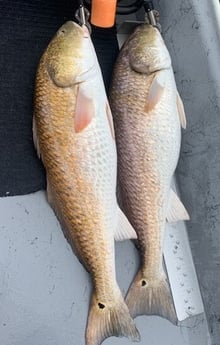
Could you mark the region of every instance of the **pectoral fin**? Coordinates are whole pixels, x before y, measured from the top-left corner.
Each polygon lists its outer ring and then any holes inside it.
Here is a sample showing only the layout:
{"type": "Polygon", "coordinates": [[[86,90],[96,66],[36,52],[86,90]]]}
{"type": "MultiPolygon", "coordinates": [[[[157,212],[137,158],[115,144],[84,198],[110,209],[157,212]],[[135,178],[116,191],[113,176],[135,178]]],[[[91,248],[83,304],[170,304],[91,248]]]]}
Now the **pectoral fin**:
{"type": "Polygon", "coordinates": [[[95,114],[95,109],[93,99],[86,94],[85,90],[83,90],[81,86],[79,86],[76,103],[74,122],[74,124],[75,132],[78,133],[84,130],[91,122],[95,114]]]}
{"type": "Polygon", "coordinates": [[[163,94],[165,88],[166,80],[166,73],[161,72],[157,72],[159,73],[156,73],[151,85],[148,93],[146,102],[145,107],[145,112],[148,112],[152,110],[160,100],[163,94]]]}
{"type": "Polygon", "coordinates": [[[184,107],[182,100],[177,90],[177,108],[179,113],[179,117],[182,128],[186,129],[186,119],[184,107]]]}
{"type": "Polygon", "coordinates": [[[190,218],[188,213],[184,206],[175,192],[171,189],[170,192],[168,204],[167,214],[166,217],[168,222],[176,222],[180,220],[189,220],[190,218]]]}
{"type": "Polygon", "coordinates": [[[115,230],[114,237],[116,241],[122,241],[126,239],[137,239],[137,235],[135,231],[124,214],[118,206],[118,221],[115,230]]]}

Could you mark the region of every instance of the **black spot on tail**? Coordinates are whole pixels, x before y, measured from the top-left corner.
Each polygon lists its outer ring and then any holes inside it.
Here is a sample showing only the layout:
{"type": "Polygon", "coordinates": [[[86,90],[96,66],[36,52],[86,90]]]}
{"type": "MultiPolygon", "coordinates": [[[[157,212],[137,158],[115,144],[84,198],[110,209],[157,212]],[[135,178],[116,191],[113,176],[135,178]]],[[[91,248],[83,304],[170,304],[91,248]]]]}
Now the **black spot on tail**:
{"type": "Polygon", "coordinates": [[[142,280],[142,281],[141,285],[144,286],[148,285],[147,284],[146,280],[142,280]]]}
{"type": "Polygon", "coordinates": [[[101,303],[98,303],[98,305],[100,309],[104,309],[105,307],[105,305],[101,303]]]}

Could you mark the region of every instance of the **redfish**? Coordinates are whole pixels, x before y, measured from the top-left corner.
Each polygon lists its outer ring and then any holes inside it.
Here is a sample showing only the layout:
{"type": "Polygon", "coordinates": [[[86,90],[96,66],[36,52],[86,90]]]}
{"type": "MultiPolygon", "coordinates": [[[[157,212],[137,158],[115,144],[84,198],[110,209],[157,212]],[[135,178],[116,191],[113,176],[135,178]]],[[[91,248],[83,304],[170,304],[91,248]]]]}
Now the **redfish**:
{"type": "Polygon", "coordinates": [[[116,167],[117,161],[113,122],[111,113],[105,92],[101,73],[93,46],[86,27],[81,27],[73,22],[67,22],[58,31],[41,58],[36,77],[35,104],[33,128],[35,145],[46,169],[48,199],[57,216],[74,251],[91,275],[94,287],[87,324],[86,337],[86,345],[98,345],[107,337],[112,335],[125,336],[137,341],[139,337],[138,332],[128,310],[116,281],[114,249],[114,238],[118,240],[137,237],[134,230],[118,206],[116,198],[116,167]]]}
{"type": "Polygon", "coordinates": [[[171,182],[179,157],[181,138],[181,124],[185,129],[186,121],[183,104],[177,90],[171,63],[171,58],[163,40],[157,28],[147,24],[143,24],[138,27],[123,46],[115,66],[110,94],[110,104],[112,111],[115,128],[118,157],[118,174],[120,197],[122,208],[138,235],[138,246],[141,257],[141,267],[129,289],[126,299],[130,312],[133,317],[144,314],[154,314],[162,316],[176,323],[176,315],[169,286],[163,266],[163,244],[166,219],[172,221],[189,218],[188,214],[178,197],[171,188],[171,182]]]}

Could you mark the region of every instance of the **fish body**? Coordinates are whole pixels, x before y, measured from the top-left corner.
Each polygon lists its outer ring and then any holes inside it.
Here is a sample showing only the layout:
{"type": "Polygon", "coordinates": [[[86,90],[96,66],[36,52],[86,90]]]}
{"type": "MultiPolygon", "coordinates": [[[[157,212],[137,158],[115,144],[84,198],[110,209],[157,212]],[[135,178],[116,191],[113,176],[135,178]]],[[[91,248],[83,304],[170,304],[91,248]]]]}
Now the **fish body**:
{"type": "Polygon", "coordinates": [[[175,221],[179,219],[188,219],[187,212],[175,193],[171,190],[171,182],[179,157],[181,138],[181,124],[185,128],[185,114],[181,99],[177,91],[169,53],[158,30],[150,25],[144,24],[138,27],[123,46],[115,66],[110,94],[110,104],[114,120],[118,155],[118,170],[119,192],[122,208],[138,235],[138,246],[141,256],[141,266],[128,292],[126,299],[132,317],[143,314],[154,314],[162,316],[176,323],[176,315],[169,287],[163,267],[163,242],[166,218],[171,221],[175,221]]]}
{"type": "Polygon", "coordinates": [[[111,335],[120,336],[124,335],[136,340],[139,336],[138,333],[124,301],[116,281],[114,251],[114,238],[136,237],[136,234],[117,204],[116,195],[116,168],[117,160],[112,117],[106,96],[99,66],[87,29],[79,26],[73,22],[67,22],[58,31],[50,43],[42,57],[39,65],[36,78],[35,103],[33,130],[35,145],[45,167],[47,176],[47,191],[48,199],[62,225],[66,235],[79,259],[90,273],[92,277],[94,288],[87,324],[86,339],[86,345],[98,345],[107,337],[111,335]]]}

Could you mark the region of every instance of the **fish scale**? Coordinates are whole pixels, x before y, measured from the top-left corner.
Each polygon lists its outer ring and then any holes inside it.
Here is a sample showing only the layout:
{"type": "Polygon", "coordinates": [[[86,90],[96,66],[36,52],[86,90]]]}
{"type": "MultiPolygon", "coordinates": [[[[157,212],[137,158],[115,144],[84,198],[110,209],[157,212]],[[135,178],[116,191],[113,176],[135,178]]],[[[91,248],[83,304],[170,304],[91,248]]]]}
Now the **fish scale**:
{"type": "Polygon", "coordinates": [[[171,181],[179,156],[181,135],[180,112],[178,106],[179,99],[171,65],[170,56],[159,32],[155,27],[144,23],[138,27],[123,46],[115,66],[110,94],[110,103],[112,110],[115,127],[118,158],[118,180],[121,204],[124,211],[138,235],[138,246],[141,256],[141,266],[126,296],[126,301],[132,316],[144,314],[156,314],[167,318],[173,322],[177,322],[171,294],[163,267],[163,245],[165,222],[169,215],[169,208],[170,198],[173,197],[176,207],[177,212],[175,220],[187,218],[188,214],[178,198],[171,190],[171,181]]]}
{"type": "Polygon", "coordinates": [[[46,170],[47,178],[47,190],[48,200],[53,208],[74,251],[91,275],[94,289],[91,302],[86,331],[86,345],[99,345],[107,337],[113,335],[120,336],[124,335],[136,340],[140,337],[128,310],[116,281],[114,249],[114,237],[119,239],[136,238],[136,234],[117,204],[116,195],[116,149],[113,130],[111,126],[112,121],[104,86],[94,49],[87,29],[72,22],[67,22],[57,32],[42,57],[39,65],[36,79],[35,104],[33,127],[34,140],[38,153],[41,157],[46,170]]]}

